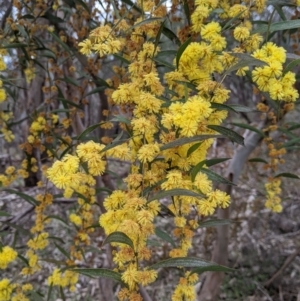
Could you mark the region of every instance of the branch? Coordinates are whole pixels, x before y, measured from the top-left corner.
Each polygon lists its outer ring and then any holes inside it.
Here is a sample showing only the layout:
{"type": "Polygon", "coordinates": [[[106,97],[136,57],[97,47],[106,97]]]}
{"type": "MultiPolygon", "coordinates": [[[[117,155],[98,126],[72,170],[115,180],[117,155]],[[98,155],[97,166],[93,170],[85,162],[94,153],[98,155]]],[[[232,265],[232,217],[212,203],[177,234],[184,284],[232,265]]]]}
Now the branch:
{"type": "Polygon", "coordinates": [[[12,9],[12,2],[11,0],[7,9],[4,14],[3,19],[2,17],[1,23],[0,25],[2,30],[3,30],[6,23],[7,18],[8,18],[11,13],[12,9]]]}
{"type": "Polygon", "coordinates": [[[270,286],[272,282],[274,282],[275,279],[279,277],[282,273],[293,261],[300,253],[300,247],[298,247],[295,251],[295,252],[290,255],[285,261],[284,263],[278,271],[268,280],[263,285],[267,287],[270,286]]]}

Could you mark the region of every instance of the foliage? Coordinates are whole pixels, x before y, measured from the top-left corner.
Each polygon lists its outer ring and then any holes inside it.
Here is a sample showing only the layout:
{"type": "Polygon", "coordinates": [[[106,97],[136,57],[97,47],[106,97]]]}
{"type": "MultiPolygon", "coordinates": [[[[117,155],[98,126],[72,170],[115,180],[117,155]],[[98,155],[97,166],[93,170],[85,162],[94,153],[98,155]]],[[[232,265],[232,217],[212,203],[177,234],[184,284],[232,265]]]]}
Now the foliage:
{"type": "MultiPolygon", "coordinates": [[[[138,287],[150,285],[157,279],[158,269],[174,267],[179,269],[181,276],[172,296],[172,300],[196,300],[194,286],[198,281],[198,274],[207,271],[230,271],[230,269],[199,258],[188,257],[194,235],[199,227],[226,225],[228,220],[205,220],[219,208],[228,208],[231,196],[213,186],[213,181],[232,186],[232,182],[208,168],[229,158],[208,159],[209,150],[216,139],[221,138],[243,145],[245,139],[233,129],[222,125],[230,112],[247,112],[248,108],[223,104],[229,99],[230,91],[223,83],[229,75],[243,77],[250,81],[262,100],[256,105],[266,122],[263,131],[252,125],[237,123],[231,125],[258,133],[268,146],[270,159],[264,167],[271,172],[266,187],[266,207],[275,212],[282,211],[280,195],[281,177],[298,178],[290,173],[274,174],[287,147],[299,144],[295,136],[284,145],[275,143],[269,133],[277,129],[279,121],[285,113],[293,109],[299,94],[295,87],[296,77],[292,70],[299,62],[299,57],[290,61],[284,48],[271,41],[274,32],[300,28],[299,20],[286,20],[274,23],[271,16],[264,18],[268,3],[263,0],[238,2],[209,0],[189,1],[117,1],[95,3],[78,0],[54,1],[52,8],[42,1],[16,1],[1,36],[0,82],[1,130],[6,141],[11,143],[16,135],[13,131],[21,124],[29,122],[26,139],[21,145],[25,157],[19,168],[10,165],[0,177],[2,187],[7,187],[19,177],[28,178],[34,173],[41,173],[39,185],[45,191],[34,198],[11,189],[35,208],[35,222],[26,245],[28,250],[18,252],[9,246],[1,245],[0,256],[0,268],[4,269],[19,256],[23,261],[22,280],[2,279],[0,283],[0,300],[29,300],[31,292],[38,290],[25,280],[43,269],[43,250],[52,247],[49,223],[55,218],[47,213],[55,198],[50,182],[67,198],[76,197],[78,202],[67,222],[73,228],[72,246],[67,250],[56,241],[55,246],[66,258],[65,262],[53,265],[53,270],[48,279],[49,291],[58,286],[62,295],[65,288],[75,292],[79,274],[110,278],[120,283],[119,300],[142,300],[138,287]],[[85,261],[85,253],[99,224],[107,236],[103,244],[111,244],[114,269],[79,268],[85,261]],[[130,162],[129,174],[124,179],[127,188],[106,187],[108,194],[100,205],[102,212],[97,217],[97,179],[108,174],[108,162],[112,159],[130,162]],[[155,235],[173,245],[166,259],[153,263],[153,253],[149,241],[155,235]],[[175,226],[171,234],[155,228],[163,207],[168,209],[170,223],[175,226]],[[99,101],[100,119],[93,124],[84,123],[91,99],[99,101]],[[25,105],[27,114],[23,119],[13,114],[21,104],[23,89],[29,98],[25,105]],[[36,100],[33,92],[42,77],[42,100],[36,100]],[[104,77],[101,71],[107,63],[114,74],[110,78],[104,77]],[[15,68],[8,69],[6,62],[14,62],[15,68]],[[172,46],[166,49],[167,39],[171,40],[172,46]],[[111,130],[117,126],[120,132],[116,134],[111,130]],[[260,16],[264,24],[255,21],[260,16]]],[[[288,4],[297,13],[298,2],[288,4]]],[[[275,12],[285,4],[271,5],[275,12]]]]}

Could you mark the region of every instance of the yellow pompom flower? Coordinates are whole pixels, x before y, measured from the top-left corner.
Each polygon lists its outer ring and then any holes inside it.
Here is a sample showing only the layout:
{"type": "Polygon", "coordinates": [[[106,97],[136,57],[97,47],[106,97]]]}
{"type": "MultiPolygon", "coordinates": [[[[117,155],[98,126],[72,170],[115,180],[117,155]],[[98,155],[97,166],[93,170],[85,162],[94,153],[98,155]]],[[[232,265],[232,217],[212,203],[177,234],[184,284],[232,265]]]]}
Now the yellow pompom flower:
{"type": "Polygon", "coordinates": [[[142,146],[139,150],[137,155],[139,160],[144,163],[153,161],[160,151],[159,145],[156,143],[152,143],[154,144],[146,144],[142,146]]]}
{"type": "Polygon", "coordinates": [[[78,226],[81,226],[82,225],[82,221],[81,217],[74,213],[73,213],[69,215],[69,218],[71,222],[78,226]]]}
{"type": "Polygon", "coordinates": [[[1,280],[0,281],[0,300],[3,301],[11,301],[11,296],[14,286],[15,285],[11,284],[9,279],[5,278],[1,280]]]}
{"type": "Polygon", "coordinates": [[[15,250],[8,246],[4,246],[0,251],[0,268],[2,269],[6,269],[9,263],[13,262],[16,258],[17,257],[17,253],[15,250]]]}

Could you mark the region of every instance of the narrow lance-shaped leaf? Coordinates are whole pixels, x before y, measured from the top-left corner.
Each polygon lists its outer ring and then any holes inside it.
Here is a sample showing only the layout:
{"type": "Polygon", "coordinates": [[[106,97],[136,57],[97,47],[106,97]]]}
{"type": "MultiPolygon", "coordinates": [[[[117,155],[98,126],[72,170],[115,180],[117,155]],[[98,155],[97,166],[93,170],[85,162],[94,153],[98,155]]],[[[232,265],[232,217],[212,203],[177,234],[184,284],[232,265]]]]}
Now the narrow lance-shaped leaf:
{"type": "Polygon", "coordinates": [[[197,143],[193,145],[188,149],[187,153],[187,157],[188,157],[199,148],[202,143],[203,142],[198,142],[200,143],[197,143]]]}
{"type": "Polygon", "coordinates": [[[26,194],[13,189],[4,189],[4,191],[6,191],[12,194],[16,194],[17,195],[23,199],[30,204],[34,206],[36,206],[38,204],[36,200],[32,197],[26,194]]]}
{"type": "Polygon", "coordinates": [[[154,18],[156,17],[152,18],[149,18],[142,21],[132,26],[128,31],[140,26],[143,25],[153,22],[158,21],[162,21],[165,19],[161,18],[156,18],[158,17],[154,18]]]}
{"type": "Polygon", "coordinates": [[[249,107],[241,105],[235,104],[227,104],[227,106],[233,109],[237,112],[254,112],[257,111],[249,107]]]}
{"type": "Polygon", "coordinates": [[[231,185],[235,186],[236,185],[232,182],[226,179],[221,176],[210,170],[205,168],[201,168],[200,171],[201,172],[206,174],[210,180],[222,183],[227,185],[231,185]]]}
{"type": "Polygon", "coordinates": [[[208,125],[207,127],[227,137],[233,142],[235,142],[241,145],[244,145],[244,138],[240,135],[234,131],[229,129],[222,126],[212,125],[208,125]]]}
{"type": "Polygon", "coordinates": [[[176,258],[172,258],[165,260],[159,262],[155,264],[150,266],[149,269],[168,268],[172,267],[176,268],[180,267],[195,268],[205,268],[209,271],[209,268],[214,268],[219,265],[214,263],[200,258],[194,257],[180,257],[176,258]]]}
{"type": "Polygon", "coordinates": [[[87,269],[81,268],[77,268],[75,269],[70,269],[73,271],[86,276],[91,277],[99,277],[111,279],[116,281],[122,283],[122,281],[121,274],[116,272],[112,270],[101,268],[95,268],[87,269]]]}
{"type": "Polygon", "coordinates": [[[202,221],[204,222],[199,222],[199,227],[202,228],[216,227],[219,226],[228,225],[232,223],[232,221],[228,219],[209,219],[211,220],[202,221]]]}
{"type": "Polygon", "coordinates": [[[171,236],[167,233],[158,228],[155,228],[155,233],[157,236],[165,241],[169,242],[173,247],[175,247],[175,243],[171,236]]]}
{"type": "Polygon", "coordinates": [[[224,272],[231,272],[235,270],[230,268],[229,268],[225,266],[214,264],[216,265],[211,265],[206,267],[202,267],[194,269],[191,272],[191,274],[195,273],[200,274],[207,271],[224,272]]]}
{"type": "Polygon", "coordinates": [[[11,216],[12,215],[4,211],[0,211],[0,217],[6,216],[5,217],[11,216]]]}
{"type": "Polygon", "coordinates": [[[255,162],[268,164],[269,163],[265,160],[261,158],[252,158],[247,161],[249,162],[255,162]]]}
{"type": "Polygon", "coordinates": [[[66,250],[60,246],[58,244],[54,243],[57,249],[65,256],[69,259],[71,259],[70,256],[66,250]]]}
{"type": "Polygon", "coordinates": [[[289,147],[290,146],[300,143],[300,138],[295,138],[293,139],[292,139],[289,141],[281,145],[281,148],[289,147]]]}
{"type": "Polygon", "coordinates": [[[264,132],[260,130],[253,126],[247,124],[237,123],[232,123],[232,125],[242,128],[247,129],[254,132],[258,133],[260,136],[265,137],[265,136],[264,132]]]}
{"type": "Polygon", "coordinates": [[[175,42],[179,47],[181,44],[181,43],[179,39],[175,33],[173,31],[166,27],[164,27],[163,32],[163,34],[173,42],[175,42]]]}
{"type": "Polygon", "coordinates": [[[224,74],[225,75],[229,74],[230,73],[239,69],[249,66],[264,66],[268,64],[260,60],[253,58],[250,55],[249,58],[245,59],[241,59],[241,61],[240,61],[226,70],[224,74]]]}
{"type": "Polygon", "coordinates": [[[216,158],[214,159],[204,160],[206,166],[210,167],[211,166],[224,162],[231,159],[232,158],[216,158]]]}
{"type": "Polygon", "coordinates": [[[104,122],[100,123],[98,123],[91,126],[84,130],[77,138],[77,140],[81,140],[90,133],[96,129],[100,127],[100,125],[106,123],[104,122]]]}
{"type": "Polygon", "coordinates": [[[196,165],[195,165],[191,171],[191,177],[192,181],[194,181],[198,172],[200,172],[204,165],[208,166],[212,166],[219,163],[229,160],[231,158],[215,158],[217,159],[204,160],[200,162],[196,165]]]}
{"type": "Polygon", "coordinates": [[[252,32],[252,34],[256,33],[260,33],[271,32],[269,33],[276,31],[287,30],[291,29],[300,28],[300,20],[298,19],[294,20],[290,20],[286,21],[275,22],[269,25],[262,25],[260,26],[252,32]]]}
{"type": "Polygon", "coordinates": [[[110,243],[120,243],[125,244],[129,246],[133,249],[134,249],[134,245],[132,241],[125,233],[118,231],[112,233],[107,236],[103,243],[103,245],[110,243]]]}
{"type": "Polygon", "coordinates": [[[108,88],[105,86],[100,86],[102,87],[98,87],[89,92],[85,95],[85,97],[91,95],[105,90],[106,89],[108,88]]]}
{"type": "Polygon", "coordinates": [[[122,0],[120,1],[126,4],[140,13],[143,13],[142,9],[135,4],[135,3],[130,0],[122,0]]]}
{"type": "Polygon", "coordinates": [[[150,202],[154,200],[158,200],[164,198],[172,196],[188,196],[200,198],[202,198],[205,196],[202,194],[198,193],[185,189],[172,189],[170,190],[162,191],[154,195],[148,199],[148,202],[150,202]]]}
{"type": "Polygon", "coordinates": [[[180,59],[183,53],[188,46],[191,42],[191,37],[189,38],[182,44],[178,50],[176,58],[176,64],[178,70],[180,59]]]}
{"type": "Polygon", "coordinates": [[[185,144],[202,141],[208,139],[218,138],[222,138],[224,136],[216,135],[199,135],[197,136],[181,138],[180,138],[171,142],[161,146],[160,149],[161,151],[172,148],[180,146],[185,144]]]}
{"type": "Polygon", "coordinates": [[[295,179],[300,179],[299,176],[296,175],[291,173],[279,173],[281,174],[277,174],[275,177],[275,178],[282,177],[290,178],[295,179]]]}

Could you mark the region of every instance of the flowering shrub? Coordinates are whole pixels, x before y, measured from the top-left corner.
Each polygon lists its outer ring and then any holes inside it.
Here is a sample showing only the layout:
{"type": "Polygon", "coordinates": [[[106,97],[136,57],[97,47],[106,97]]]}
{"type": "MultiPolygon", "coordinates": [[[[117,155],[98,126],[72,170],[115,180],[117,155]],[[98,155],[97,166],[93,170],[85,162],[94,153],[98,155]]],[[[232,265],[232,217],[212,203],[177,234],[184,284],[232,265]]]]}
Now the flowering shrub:
{"type": "MultiPolygon", "coordinates": [[[[157,278],[157,268],[179,267],[182,275],[171,297],[172,301],[195,300],[196,296],[194,286],[198,279],[198,273],[216,269],[216,264],[188,256],[194,234],[205,217],[213,215],[217,208],[227,208],[230,204],[230,196],[223,191],[213,187],[213,180],[232,185],[232,183],[208,169],[213,163],[207,159],[209,150],[216,138],[227,137],[238,144],[243,144],[243,137],[221,125],[233,108],[225,104],[231,92],[223,83],[226,76],[231,73],[248,78],[263,95],[262,102],[257,105],[258,110],[268,113],[270,123],[265,131],[272,131],[278,120],[272,110],[264,101],[285,103],[282,113],[289,111],[299,96],[295,87],[295,75],[287,65],[287,55],[285,49],[268,40],[270,32],[299,27],[298,23],[269,24],[265,27],[255,26],[253,19],[263,13],[267,5],[265,0],[246,1],[232,5],[230,1],[207,0],[183,3],[185,14],[178,20],[179,1],[161,2],[148,0],[135,3],[126,0],[118,9],[115,3],[112,22],[103,21],[88,33],[86,26],[82,28],[74,23],[77,37],[69,36],[61,30],[58,37],[50,26],[39,25],[22,16],[23,2],[14,1],[18,14],[17,19],[9,18],[6,23],[13,29],[23,25],[31,35],[37,30],[42,30],[65,50],[64,56],[71,52],[71,47],[79,47],[78,57],[87,56],[88,71],[97,84],[97,64],[93,64],[93,58],[119,58],[123,65],[113,67],[115,75],[95,88],[105,91],[110,109],[103,112],[104,121],[72,137],[67,132],[76,118],[82,118],[81,105],[88,103],[77,81],[72,76],[53,80],[56,73],[61,77],[61,71],[52,57],[58,58],[60,53],[51,46],[44,47],[48,52],[51,76],[47,78],[43,91],[47,110],[35,114],[31,121],[27,141],[21,146],[27,156],[18,170],[10,166],[0,178],[2,186],[7,186],[19,176],[26,178],[29,172],[36,172],[39,168],[43,170],[45,183],[49,181],[62,191],[65,198],[77,197],[77,207],[68,217],[76,231],[64,267],[55,267],[48,279],[48,286],[66,288],[75,291],[80,274],[108,277],[121,282],[121,288],[118,293],[119,300],[141,301],[140,287],[152,284],[157,278]],[[107,171],[107,161],[111,158],[128,161],[130,165],[129,173],[124,179],[127,188],[111,191],[102,204],[105,210],[95,219],[94,209],[96,204],[96,179],[107,171]],[[77,268],[78,263],[84,261],[84,250],[91,242],[93,233],[99,225],[106,234],[106,242],[113,246],[113,270],[77,268]],[[148,244],[150,236],[155,235],[155,222],[159,217],[162,206],[166,207],[171,217],[169,222],[174,224],[173,235],[178,243],[170,250],[168,259],[152,264],[153,251],[148,244]],[[116,121],[123,131],[118,137],[103,136],[97,141],[83,139],[95,128],[111,129],[116,121]],[[78,96],[71,99],[66,99],[60,86],[62,80],[77,87],[78,96]],[[52,162],[50,167],[37,165],[37,160],[32,156],[35,150],[47,153],[52,162]],[[165,35],[176,43],[177,50],[164,50],[160,43],[165,35]],[[169,18],[174,22],[179,21],[188,25],[179,28],[178,36],[166,25],[169,18]],[[64,110],[49,110],[56,100],[60,100],[64,110]],[[171,56],[171,62],[161,59],[166,55],[171,56]],[[123,113],[116,115],[116,109],[123,113]],[[63,119],[61,112],[67,113],[63,119]]],[[[43,250],[49,247],[49,234],[46,224],[52,221],[46,214],[46,209],[51,207],[54,195],[47,191],[31,200],[35,208],[35,223],[31,230],[31,237],[27,243],[27,251],[21,254],[26,264],[20,272],[25,278],[39,272],[43,267],[41,259],[43,250]]],[[[30,284],[19,284],[5,278],[0,283],[0,300],[29,300],[29,292],[34,289],[30,284]]],[[[267,196],[266,207],[276,212],[282,211],[280,199],[280,178],[272,174],[266,186],[267,196]]],[[[32,52],[24,72],[28,84],[36,77],[34,50],[30,45],[14,45],[32,52]]],[[[270,139],[266,139],[270,152],[271,162],[267,166],[273,174],[284,152],[284,148],[276,148],[270,139]]],[[[5,269],[18,255],[10,246],[2,246],[0,250],[0,268],[5,269]]],[[[15,138],[6,125],[11,115],[2,112],[1,130],[8,142],[15,138]]],[[[31,12],[36,18],[43,16],[50,22],[54,22],[47,11],[45,4],[41,3],[31,12]]],[[[83,14],[81,21],[84,25],[93,14],[89,14],[84,1],[75,8],[83,14]]],[[[6,99],[6,93],[0,81],[0,103],[6,99]]],[[[55,2],[52,8],[60,16],[59,2],[55,2]]],[[[0,70],[5,70],[5,63],[1,56],[0,70]]],[[[218,271],[227,271],[227,267],[217,266],[218,271]]],[[[69,72],[76,72],[76,68],[70,65],[69,72]]],[[[6,49],[14,48],[6,41],[6,49]]],[[[88,83],[83,80],[82,87],[88,83]]]]}

